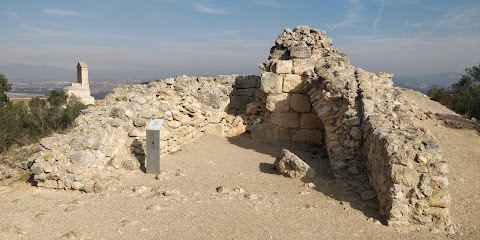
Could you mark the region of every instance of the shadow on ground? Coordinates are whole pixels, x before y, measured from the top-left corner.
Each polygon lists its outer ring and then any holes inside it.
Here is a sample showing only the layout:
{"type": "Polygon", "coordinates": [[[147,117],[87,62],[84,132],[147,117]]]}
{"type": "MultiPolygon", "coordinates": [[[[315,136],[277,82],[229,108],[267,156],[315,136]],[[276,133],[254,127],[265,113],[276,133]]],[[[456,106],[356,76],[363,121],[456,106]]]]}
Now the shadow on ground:
{"type": "Polygon", "coordinates": [[[442,114],[436,113],[434,117],[438,120],[441,120],[446,127],[457,129],[473,129],[477,131],[480,135],[480,124],[464,118],[464,117],[458,115],[448,114],[442,114]]]}
{"type": "MultiPolygon", "coordinates": [[[[321,192],[325,195],[335,199],[343,206],[348,207],[348,205],[353,208],[363,212],[367,218],[372,218],[380,221],[385,224],[384,218],[378,213],[378,203],[375,199],[367,201],[363,201],[358,194],[370,187],[367,185],[354,186],[346,180],[341,180],[335,179],[329,165],[328,154],[322,145],[307,143],[296,143],[283,141],[279,141],[275,143],[265,143],[250,139],[250,135],[246,133],[239,136],[228,138],[230,143],[246,149],[250,149],[260,153],[267,154],[277,159],[281,154],[283,148],[287,149],[299,157],[316,170],[316,175],[314,179],[301,179],[305,183],[315,183],[315,190],[321,192]]],[[[267,174],[274,174],[279,175],[274,166],[273,162],[262,162],[258,164],[260,171],[267,174]]],[[[292,181],[298,181],[293,178],[292,181]]]]}
{"type": "Polygon", "coordinates": [[[140,164],[140,170],[144,173],[146,173],[145,161],[146,155],[145,156],[146,153],[144,149],[144,143],[141,141],[137,139],[135,139],[130,147],[130,153],[131,151],[134,155],[136,159],[140,164]]]}

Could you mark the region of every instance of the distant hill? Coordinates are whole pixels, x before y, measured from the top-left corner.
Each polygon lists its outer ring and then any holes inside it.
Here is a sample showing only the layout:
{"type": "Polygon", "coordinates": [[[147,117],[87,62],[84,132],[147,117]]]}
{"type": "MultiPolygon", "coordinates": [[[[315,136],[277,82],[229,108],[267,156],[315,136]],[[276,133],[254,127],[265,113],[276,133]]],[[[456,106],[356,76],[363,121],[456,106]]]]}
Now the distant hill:
{"type": "MultiPolygon", "coordinates": [[[[33,65],[10,63],[8,64],[0,65],[0,73],[4,74],[11,83],[21,82],[26,83],[64,82],[76,82],[76,66],[74,63],[71,69],[67,69],[59,67],[46,65],[33,65]]],[[[102,82],[106,81],[125,82],[125,81],[130,82],[152,81],[161,78],[165,78],[164,74],[158,71],[133,71],[129,72],[117,71],[93,71],[89,68],[89,79],[91,82],[102,82]]]]}
{"type": "Polygon", "coordinates": [[[403,76],[398,77],[394,76],[393,81],[395,86],[403,87],[406,88],[421,92],[426,94],[428,90],[434,85],[443,88],[448,88],[454,83],[458,82],[463,74],[455,72],[444,72],[442,73],[436,73],[422,76],[408,77],[401,77],[403,76]]]}
{"type": "Polygon", "coordinates": [[[68,69],[59,67],[44,65],[32,65],[9,63],[11,64],[0,65],[0,73],[4,74],[9,81],[10,82],[29,82],[33,83],[46,82],[76,82],[76,68],[68,69]]]}

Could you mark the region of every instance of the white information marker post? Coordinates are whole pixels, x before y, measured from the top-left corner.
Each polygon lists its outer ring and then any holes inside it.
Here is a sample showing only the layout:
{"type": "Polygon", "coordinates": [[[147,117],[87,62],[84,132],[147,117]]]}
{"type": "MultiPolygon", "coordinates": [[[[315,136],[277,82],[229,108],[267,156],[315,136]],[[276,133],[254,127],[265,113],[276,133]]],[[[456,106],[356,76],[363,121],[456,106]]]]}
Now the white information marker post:
{"type": "Polygon", "coordinates": [[[147,174],[160,174],[160,130],[163,124],[164,119],[157,119],[153,118],[150,122],[146,130],[146,148],[147,152],[146,171],[147,174]]]}

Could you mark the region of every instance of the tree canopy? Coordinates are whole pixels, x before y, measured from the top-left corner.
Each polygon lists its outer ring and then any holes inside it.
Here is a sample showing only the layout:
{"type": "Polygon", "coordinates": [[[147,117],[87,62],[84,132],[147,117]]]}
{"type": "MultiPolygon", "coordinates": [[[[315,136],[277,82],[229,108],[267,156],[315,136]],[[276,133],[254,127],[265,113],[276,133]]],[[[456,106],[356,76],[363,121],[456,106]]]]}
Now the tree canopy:
{"type": "Polygon", "coordinates": [[[0,105],[6,104],[8,102],[8,98],[6,94],[10,89],[11,91],[11,84],[9,84],[7,79],[4,75],[0,73],[0,105]]]}
{"type": "Polygon", "coordinates": [[[456,112],[464,115],[469,118],[473,117],[479,119],[480,119],[480,63],[479,66],[474,66],[470,68],[466,68],[464,73],[459,81],[451,86],[451,89],[446,90],[442,88],[438,88],[437,86],[433,86],[433,88],[428,91],[428,95],[434,100],[438,101],[456,112]]]}
{"type": "Polygon", "coordinates": [[[38,97],[33,98],[26,104],[22,102],[12,103],[6,96],[6,92],[10,90],[12,86],[8,82],[4,75],[0,74],[0,153],[14,145],[20,146],[32,143],[55,132],[60,132],[67,129],[73,125],[75,118],[79,115],[81,110],[86,108],[79,98],[73,96],[69,98],[66,93],[62,91],[52,90],[50,95],[46,100],[38,97]]]}

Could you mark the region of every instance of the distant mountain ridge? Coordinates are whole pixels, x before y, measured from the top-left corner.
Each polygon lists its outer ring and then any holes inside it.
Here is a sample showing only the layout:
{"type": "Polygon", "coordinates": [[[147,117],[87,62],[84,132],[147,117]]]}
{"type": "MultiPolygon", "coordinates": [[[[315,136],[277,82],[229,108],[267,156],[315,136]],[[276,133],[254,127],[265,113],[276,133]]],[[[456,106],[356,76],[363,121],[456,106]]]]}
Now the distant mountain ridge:
{"type": "Polygon", "coordinates": [[[434,85],[435,85],[441,88],[449,88],[453,84],[459,81],[463,74],[456,72],[443,72],[441,73],[435,73],[427,75],[422,76],[408,77],[404,77],[400,76],[398,77],[394,76],[393,81],[395,86],[407,88],[421,92],[426,94],[428,90],[434,85]]]}
{"type": "MultiPolygon", "coordinates": [[[[76,82],[76,65],[72,65],[72,69],[68,69],[54,66],[44,65],[33,65],[13,63],[0,65],[0,73],[4,74],[10,83],[21,82],[37,83],[52,82],[76,82]]],[[[89,68],[89,80],[93,81],[109,81],[132,80],[132,82],[145,81],[149,80],[151,81],[162,77],[160,72],[152,71],[115,72],[107,71],[91,71],[89,68]]]]}
{"type": "Polygon", "coordinates": [[[25,64],[9,63],[10,64],[0,65],[0,73],[4,74],[9,81],[10,82],[30,82],[34,83],[43,82],[61,82],[72,82],[76,81],[76,72],[73,68],[72,70],[54,66],[42,65],[29,65],[25,64]]]}

